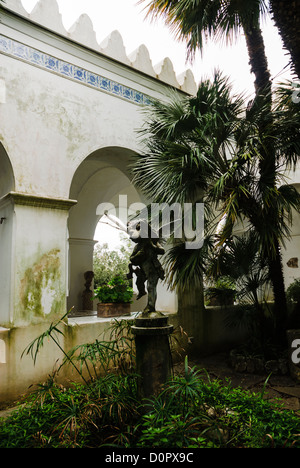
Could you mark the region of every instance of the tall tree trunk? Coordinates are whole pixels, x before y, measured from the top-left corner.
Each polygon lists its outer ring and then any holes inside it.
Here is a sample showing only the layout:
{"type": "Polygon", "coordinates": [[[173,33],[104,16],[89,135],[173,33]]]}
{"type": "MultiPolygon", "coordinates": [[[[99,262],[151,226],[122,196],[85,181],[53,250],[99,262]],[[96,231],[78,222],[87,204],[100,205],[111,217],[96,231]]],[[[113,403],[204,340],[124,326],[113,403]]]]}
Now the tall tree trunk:
{"type": "MultiPolygon", "coordinates": [[[[257,26],[249,28],[244,28],[245,35],[251,69],[255,76],[255,90],[256,94],[253,105],[264,105],[264,112],[261,113],[261,118],[259,124],[259,130],[262,137],[266,134],[266,125],[270,125],[270,119],[272,104],[272,88],[270,72],[269,72],[263,37],[260,28],[257,26]],[[265,116],[268,117],[266,122],[265,116]]],[[[275,245],[270,246],[266,251],[267,259],[274,297],[275,307],[275,337],[277,344],[284,344],[284,333],[287,314],[287,309],[284,279],[279,242],[277,240],[275,245]]],[[[261,146],[260,154],[262,157],[259,163],[261,189],[275,187],[276,183],[275,178],[275,148],[271,139],[264,139],[264,145],[261,146]]],[[[272,207],[264,206],[265,214],[264,219],[270,219],[270,224],[273,217],[272,207]]],[[[273,224],[275,231],[277,225],[273,224]]],[[[257,226],[258,232],[261,229],[257,226]]]]}
{"type": "Polygon", "coordinates": [[[286,334],[285,334],[287,323],[287,306],[284,282],[281,253],[279,244],[277,241],[275,248],[277,254],[273,256],[269,256],[269,269],[271,281],[273,286],[273,290],[275,307],[275,331],[274,329],[275,334],[274,337],[275,343],[281,346],[286,346],[286,334]]]}
{"type": "Polygon", "coordinates": [[[279,31],[284,47],[290,54],[292,63],[291,65],[299,80],[300,78],[300,33],[299,35],[300,27],[300,0],[286,1],[288,0],[270,0],[271,11],[273,16],[273,19],[279,31]]]}
{"type": "Polygon", "coordinates": [[[271,78],[270,73],[268,69],[268,63],[265,51],[264,41],[261,30],[259,26],[252,26],[254,27],[245,26],[244,30],[246,42],[249,58],[249,62],[251,70],[255,77],[254,85],[255,85],[256,98],[261,95],[269,95],[271,101],[271,78]]]}

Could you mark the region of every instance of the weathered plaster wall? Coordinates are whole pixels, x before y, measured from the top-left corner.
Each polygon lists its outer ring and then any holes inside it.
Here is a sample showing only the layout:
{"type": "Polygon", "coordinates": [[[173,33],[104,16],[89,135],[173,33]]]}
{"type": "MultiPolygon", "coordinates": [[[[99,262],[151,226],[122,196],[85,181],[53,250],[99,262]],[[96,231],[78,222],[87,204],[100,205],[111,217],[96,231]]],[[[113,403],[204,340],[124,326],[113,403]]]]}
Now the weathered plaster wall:
{"type": "MultiPolygon", "coordinates": [[[[90,21],[83,16],[68,33],[62,27],[55,0],[41,0],[30,16],[26,13],[19,0],[8,0],[2,15],[0,26],[1,67],[0,72],[0,166],[0,217],[6,218],[0,226],[0,253],[3,266],[0,274],[0,400],[13,399],[33,383],[45,379],[61,356],[57,348],[48,344],[42,351],[35,366],[28,355],[20,359],[21,353],[31,341],[48,328],[49,323],[55,321],[66,313],[68,305],[78,305],[83,286],[83,272],[91,268],[93,245],[93,234],[99,215],[96,210],[101,201],[117,203],[119,193],[128,194],[129,204],[140,199],[131,184],[128,168],[129,157],[141,148],[135,131],[141,127],[144,119],[141,104],[149,102],[149,97],[165,99],[170,85],[184,89],[194,85],[189,73],[178,82],[169,59],[153,69],[145,47],[141,46],[130,58],[125,56],[120,35],[116,31],[98,47],[94,40],[90,21]],[[13,14],[9,9],[15,9],[20,16],[13,14]]],[[[91,318],[75,326],[69,321],[62,344],[65,349],[82,341],[90,342],[101,334],[108,322],[91,318]]],[[[173,297],[161,291],[161,307],[165,310],[176,307],[173,297]]]]}
{"type": "MultiPolygon", "coordinates": [[[[14,193],[28,195],[31,200],[24,198],[21,203],[13,198],[13,210],[6,224],[7,233],[10,223],[14,236],[13,246],[5,248],[8,256],[6,269],[15,279],[10,285],[13,307],[5,306],[0,318],[2,326],[35,323],[63,310],[70,283],[74,278],[68,274],[68,252],[73,251],[74,239],[78,239],[77,245],[92,242],[94,229],[98,219],[95,210],[99,202],[114,200],[119,192],[129,193],[131,189],[128,177],[128,156],[139,149],[136,130],[142,126],[143,118],[141,103],[149,96],[165,99],[167,74],[164,66],[164,81],[137,72],[137,68],[122,59],[115,61],[69,41],[70,35],[62,36],[60,27],[57,34],[54,26],[47,30],[35,24],[55,23],[57,16],[52,10],[52,16],[47,15],[50,3],[46,0],[32,13],[30,22],[7,12],[1,24],[1,44],[2,58],[1,79],[5,89],[5,100],[0,104],[3,110],[0,114],[1,139],[11,166],[14,193]],[[104,76],[107,89],[95,87],[92,78],[97,81],[104,76]],[[90,157],[92,166],[87,173],[80,169],[78,178],[78,170],[90,157]],[[63,206],[72,195],[79,206],[63,206]],[[43,201],[36,206],[31,197],[42,197],[43,201]],[[70,238],[70,248],[67,247],[67,234],[70,238]],[[43,267],[50,272],[41,274],[43,267]],[[79,178],[87,176],[84,184],[79,178]],[[60,207],[54,200],[62,200],[60,207]],[[67,226],[68,208],[70,214],[67,226]]],[[[104,50],[120,49],[120,38],[113,34],[104,50]]],[[[83,261],[81,272],[77,272],[76,288],[79,284],[79,276],[92,261],[90,248],[89,260],[83,261]]],[[[73,31],[77,43],[83,20],[73,31]]],[[[16,8],[17,1],[8,4],[16,8]]],[[[84,258],[84,248],[80,256],[84,258]]]]}
{"type": "Polygon", "coordinates": [[[9,85],[5,110],[0,117],[0,124],[4,142],[8,149],[15,176],[15,191],[57,198],[68,198],[73,175],[81,162],[95,150],[109,146],[137,149],[135,130],[141,126],[142,120],[140,108],[130,103],[104,94],[97,93],[93,90],[19,62],[12,61],[4,56],[2,76],[9,85]],[[24,82],[29,82],[28,86],[24,87],[24,82]]]}
{"type": "Polygon", "coordinates": [[[66,301],[66,271],[65,266],[67,251],[67,212],[61,210],[28,206],[16,206],[15,209],[17,221],[15,243],[15,289],[14,293],[15,301],[14,325],[22,326],[42,321],[45,319],[50,320],[64,313],[66,301]]]}

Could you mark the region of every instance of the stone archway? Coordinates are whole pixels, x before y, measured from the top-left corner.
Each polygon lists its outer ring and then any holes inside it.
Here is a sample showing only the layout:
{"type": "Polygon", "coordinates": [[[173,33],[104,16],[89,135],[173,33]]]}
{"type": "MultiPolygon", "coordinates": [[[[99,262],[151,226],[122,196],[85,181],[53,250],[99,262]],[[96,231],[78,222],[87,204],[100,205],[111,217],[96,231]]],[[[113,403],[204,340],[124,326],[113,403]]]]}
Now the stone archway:
{"type": "Polygon", "coordinates": [[[12,165],[8,155],[3,145],[0,142],[0,169],[1,167],[0,176],[0,200],[7,194],[15,189],[15,180],[12,165]]]}
{"type": "Polygon", "coordinates": [[[140,202],[141,198],[131,182],[128,167],[133,151],[125,148],[117,147],[107,147],[95,151],[80,164],[74,175],[70,190],[70,198],[77,200],[77,204],[70,209],[68,223],[69,248],[68,281],[68,294],[67,306],[69,311],[72,307],[76,315],[83,313],[82,302],[82,293],[84,289],[84,273],[93,269],[93,252],[95,243],[94,236],[97,225],[102,213],[97,212],[97,207],[103,203],[109,203],[118,208],[119,195],[126,196],[129,204],[140,202]]]}
{"type": "MultiPolygon", "coordinates": [[[[82,304],[82,293],[84,289],[84,273],[93,269],[94,234],[99,220],[104,214],[103,207],[107,204],[116,208],[118,215],[119,209],[124,209],[123,199],[126,198],[126,205],[129,215],[130,207],[134,207],[138,210],[139,206],[143,206],[145,201],[132,183],[129,170],[131,158],[134,152],[128,148],[111,146],[96,150],[79,165],[73,177],[70,190],[70,199],[77,200],[77,204],[70,209],[68,221],[68,246],[69,250],[68,261],[68,280],[67,303],[68,311],[73,307],[72,313],[76,315],[84,315],[82,304]]],[[[177,298],[175,293],[169,291],[166,285],[161,283],[158,287],[157,307],[161,310],[173,312],[177,311],[177,298]]],[[[96,310],[96,303],[93,308],[96,310]]]]}

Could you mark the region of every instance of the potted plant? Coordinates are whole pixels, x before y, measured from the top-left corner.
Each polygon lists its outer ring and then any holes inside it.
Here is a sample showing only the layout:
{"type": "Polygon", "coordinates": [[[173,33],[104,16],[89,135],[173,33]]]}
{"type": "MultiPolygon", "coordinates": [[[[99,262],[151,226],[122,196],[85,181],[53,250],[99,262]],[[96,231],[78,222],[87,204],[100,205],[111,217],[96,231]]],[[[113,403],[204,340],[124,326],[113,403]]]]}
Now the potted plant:
{"type": "Polygon", "coordinates": [[[213,286],[207,287],[205,289],[205,297],[208,302],[208,305],[213,306],[226,306],[233,305],[236,295],[236,289],[234,283],[230,278],[226,277],[218,278],[213,286]]]}
{"type": "Polygon", "coordinates": [[[121,276],[116,276],[106,284],[103,285],[97,288],[94,293],[94,299],[98,299],[97,308],[97,317],[111,317],[125,315],[130,315],[130,305],[132,301],[133,293],[133,289],[128,282],[124,280],[121,276]]]}

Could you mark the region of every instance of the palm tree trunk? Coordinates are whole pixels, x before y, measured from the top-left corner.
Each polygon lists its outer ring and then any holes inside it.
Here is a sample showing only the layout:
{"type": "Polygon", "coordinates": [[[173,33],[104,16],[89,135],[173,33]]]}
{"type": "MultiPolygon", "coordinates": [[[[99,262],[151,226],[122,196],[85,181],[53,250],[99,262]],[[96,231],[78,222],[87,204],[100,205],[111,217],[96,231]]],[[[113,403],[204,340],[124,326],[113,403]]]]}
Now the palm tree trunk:
{"type": "MultiPolygon", "coordinates": [[[[256,96],[253,104],[262,102],[265,110],[268,114],[268,120],[267,124],[270,125],[270,119],[272,103],[271,81],[262,33],[258,25],[251,28],[244,28],[245,35],[251,69],[255,76],[255,88],[256,96]]],[[[287,313],[287,309],[283,271],[279,242],[275,241],[276,245],[271,246],[268,250],[267,259],[274,297],[275,307],[275,335],[276,343],[280,345],[284,343],[284,335],[287,313]]],[[[260,167],[260,177],[262,189],[265,185],[269,188],[275,187],[275,149],[271,138],[261,149],[260,153],[262,157],[259,163],[260,167]]],[[[262,113],[259,130],[261,135],[265,135],[266,123],[264,119],[264,113],[262,113]]],[[[266,212],[265,219],[272,219],[272,208],[264,207],[266,212]]],[[[259,225],[257,227],[259,232],[259,225]]]]}
{"type": "Polygon", "coordinates": [[[270,0],[271,10],[275,24],[279,31],[284,47],[291,55],[292,67],[300,80],[300,36],[299,32],[300,28],[300,0],[293,0],[292,2],[288,2],[285,0],[270,0]]]}
{"type": "Polygon", "coordinates": [[[269,271],[272,284],[273,288],[274,300],[275,311],[274,338],[275,343],[281,346],[286,346],[286,334],[285,334],[287,322],[287,304],[285,291],[284,280],[281,255],[279,243],[277,241],[275,248],[276,254],[272,257],[271,255],[269,258],[269,271]]]}
{"type": "Polygon", "coordinates": [[[259,26],[252,26],[254,27],[245,26],[244,29],[245,36],[251,70],[255,77],[255,82],[254,82],[256,94],[256,98],[262,94],[265,95],[269,94],[271,100],[271,78],[270,73],[268,69],[268,63],[265,51],[265,47],[263,38],[261,30],[259,26]]]}

